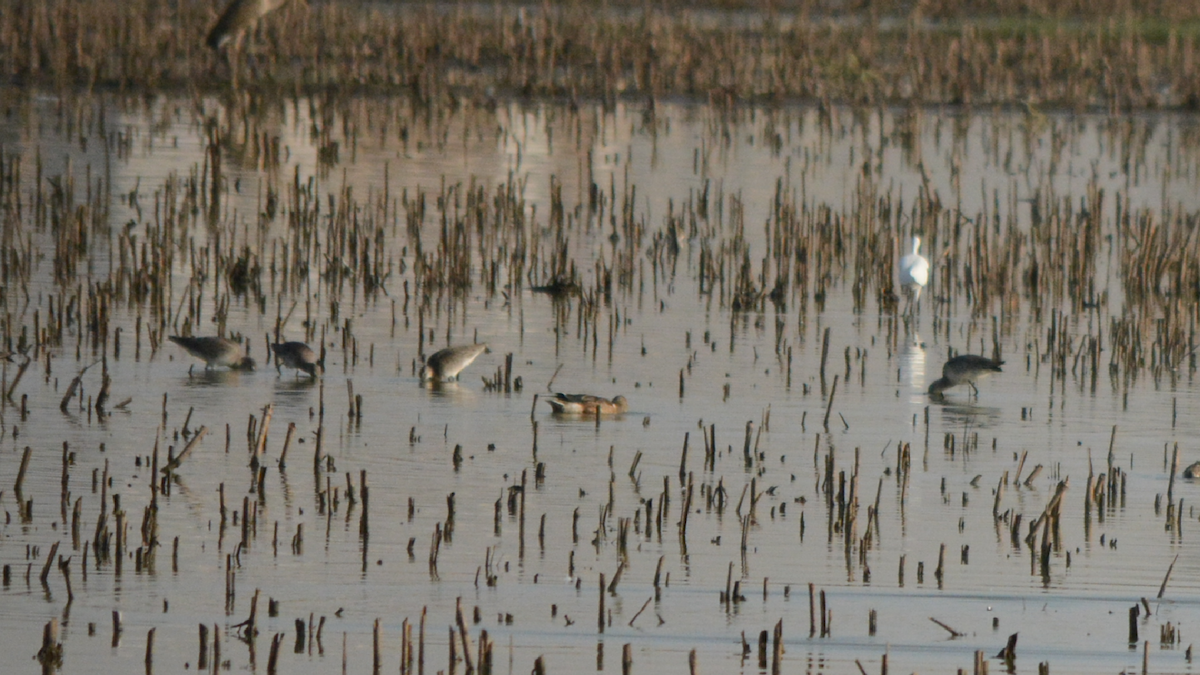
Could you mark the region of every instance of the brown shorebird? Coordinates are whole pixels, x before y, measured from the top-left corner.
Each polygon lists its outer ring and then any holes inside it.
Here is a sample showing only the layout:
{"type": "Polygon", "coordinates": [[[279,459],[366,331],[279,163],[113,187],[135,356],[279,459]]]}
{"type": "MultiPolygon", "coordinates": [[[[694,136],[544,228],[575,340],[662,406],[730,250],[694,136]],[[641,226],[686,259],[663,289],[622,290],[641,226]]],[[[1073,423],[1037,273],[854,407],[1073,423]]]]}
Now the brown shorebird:
{"type": "Polygon", "coordinates": [[[181,336],[169,336],[169,340],[181,346],[190,354],[205,361],[207,368],[225,366],[235,370],[254,370],[256,366],[255,361],[246,355],[240,343],[230,339],[212,336],[201,337],[181,336]]]}
{"type": "Polygon", "coordinates": [[[320,362],[317,354],[303,342],[293,341],[277,344],[272,344],[271,348],[278,360],[277,367],[277,372],[281,372],[281,366],[286,366],[306,373],[315,379],[318,375],[318,370],[323,371],[323,366],[320,362]]]}
{"type": "Polygon", "coordinates": [[[918,300],[923,288],[928,283],[929,263],[927,259],[920,255],[921,238],[913,236],[912,243],[912,252],[902,257],[899,263],[899,279],[901,287],[907,298],[906,313],[911,312],[918,300]]]}
{"type": "Polygon", "coordinates": [[[264,16],[278,9],[290,0],[233,0],[226,8],[206,38],[206,44],[215,50],[219,50],[231,42],[236,42],[244,32],[252,27],[264,16]]]}
{"type": "Polygon", "coordinates": [[[628,401],[623,396],[619,395],[610,400],[596,396],[584,394],[569,394],[557,393],[554,398],[546,400],[556,414],[583,414],[588,415],[625,413],[628,409],[628,401]]]}
{"type": "Polygon", "coordinates": [[[490,351],[486,344],[477,344],[454,346],[443,349],[427,357],[420,374],[422,381],[446,382],[456,380],[459,373],[469,365],[481,354],[490,351]]]}
{"type": "Polygon", "coordinates": [[[977,355],[967,354],[953,357],[944,364],[942,377],[931,384],[928,391],[930,395],[941,396],[943,391],[951,387],[965,384],[970,385],[974,393],[979,394],[974,382],[995,372],[1001,372],[1001,366],[1005,361],[991,359],[977,355]]]}
{"type": "Polygon", "coordinates": [[[1181,473],[1182,477],[1186,479],[1193,480],[1200,478],[1200,460],[1183,469],[1181,473]]]}

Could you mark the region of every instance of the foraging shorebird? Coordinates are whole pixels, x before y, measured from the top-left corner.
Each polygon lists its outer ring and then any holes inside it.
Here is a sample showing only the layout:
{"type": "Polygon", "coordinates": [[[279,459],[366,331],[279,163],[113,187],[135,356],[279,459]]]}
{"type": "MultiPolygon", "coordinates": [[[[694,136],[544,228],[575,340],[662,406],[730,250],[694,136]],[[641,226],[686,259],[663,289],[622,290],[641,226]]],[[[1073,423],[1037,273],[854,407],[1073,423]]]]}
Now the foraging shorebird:
{"type": "Polygon", "coordinates": [[[1182,477],[1186,479],[1193,480],[1200,478],[1200,460],[1183,469],[1181,473],[1182,477]]]}
{"type": "Polygon", "coordinates": [[[277,367],[277,372],[281,372],[281,366],[286,366],[306,373],[313,378],[318,377],[318,370],[323,370],[323,366],[320,362],[317,354],[303,342],[292,341],[284,343],[272,344],[271,348],[278,360],[277,367]]]}
{"type": "Polygon", "coordinates": [[[943,376],[931,384],[928,391],[931,396],[941,396],[943,391],[954,386],[965,384],[970,385],[974,393],[978,396],[978,390],[974,384],[977,380],[990,375],[995,372],[1001,372],[1001,366],[1005,361],[991,359],[978,355],[966,354],[951,358],[943,365],[943,376]]]}
{"type": "Polygon", "coordinates": [[[628,402],[624,396],[619,395],[610,400],[597,396],[582,394],[569,394],[557,393],[554,398],[546,400],[556,414],[584,414],[588,415],[625,413],[628,409],[628,402]]]}
{"type": "Polygon", "coordinates": [[[420,374],[422,381],[446,382],[456,380],[459,373],[468,366],[481,354],[490,351],[486,344],[477,344],[454,346],[443,349],[427,357],[420,374]]]}
{"type": "Polygon", "coordinates": [[[211,336],[201,337],[179,336],[169,336],[169,340],[183,347],[188,353],[206,362],[206,369],[214,367],[225,366],[235,370],[254,370],[256,366],[255,361],[245,354],[240,343],[230,339],[211,336]]]}
{"type": "Polygon", "coordinates": [[[246,31],[255,25],[261,18],[285,5],[290,0],[232,0],[220,17],[206,38],[206,44],[214,50],[219,50],[228,44],[237,40],[246,31]]]}
{"type": "Polygon", "coordinates": [[[906,313],[912,311],[920,296],[922,289],[928,283],[929,267],[929,261],[920,254],[921,238],[914,236],[912,240],[912,252],[902,257],[899,264],[899,282],[907,298],[906,307],[906,313]]]}

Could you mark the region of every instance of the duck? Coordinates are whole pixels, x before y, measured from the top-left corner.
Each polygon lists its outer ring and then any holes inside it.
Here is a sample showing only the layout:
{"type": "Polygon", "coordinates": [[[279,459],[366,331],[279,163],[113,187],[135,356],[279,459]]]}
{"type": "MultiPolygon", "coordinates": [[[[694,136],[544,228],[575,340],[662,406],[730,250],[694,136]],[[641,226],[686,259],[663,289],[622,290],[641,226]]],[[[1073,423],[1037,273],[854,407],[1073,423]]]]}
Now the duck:
{"type": "Polygon", "coordinates": [[[215,50],[220,50],[230,43],[235,41],[247,30],[254,26],[261,18],[287,4],[290,0],[233,0],[226,8],[206,38],[206,45],[215,50]]]}
{"type": "Polygon", "coordinates": [[[190,354],[205,361],[207,369],[224,366],[234,370],[254,370],[256,366],[255,360],[244,353],[241,343],[227,338],[212,336],[195,337],[191,336],[168,336],[169,340],[181,346],[190,354]]]}
{"type": "Polygon", "coordinates": [[[556,414],[583,414],[588,415],[625,413],[628,409],[628,400],[623,396],[619,395],[610,400],[597,396],[585,394],[570,394],[556,393],[554,398],[546,400],[556,414]]]}
{"type": "Polygon", "coordinates": [[[978,396],[978,390],[974,382],[997,372],[1002,372],[1001,366],[1006,362],[999,360],[995,360],[980,355],[966,354],[953,357],[944,364],[942,377],[931,384],[928,391],[931,396],[941,396],[944,391],[952,387],[964,384],[970,385],[974,393],[978,396]]]}
{"type": "Polygon", "coordinates": [[[490,351],[487,344],[481,343],[453,346],[440,350],[427,357],[420,374],[421,381],[447,382],[456,380],[460,372],[472,363],[479,355],[490,351]]]}
{"type": "Polygon", "coordinates": [[[899,269],[899,279],[901,287],[907,298],[907,311],[911,311],[919,299],[922,289],[928,283],[929,267],[929,261],[920,254],[921,238],[914,235],[912,239],[912,252],[900,258],[899,269]]]}
{"type": "Polygon", "coordinates": [[[316,352],[303,342],[295,341],[283,342],[285,343],[272,344],[271,348],[278,360],[277,367],[277,372],[281,372],[281,366],[286,366],[306,373],[314,379],[318,376],[318,370],[323,371],[323,367],[316,352]]]}

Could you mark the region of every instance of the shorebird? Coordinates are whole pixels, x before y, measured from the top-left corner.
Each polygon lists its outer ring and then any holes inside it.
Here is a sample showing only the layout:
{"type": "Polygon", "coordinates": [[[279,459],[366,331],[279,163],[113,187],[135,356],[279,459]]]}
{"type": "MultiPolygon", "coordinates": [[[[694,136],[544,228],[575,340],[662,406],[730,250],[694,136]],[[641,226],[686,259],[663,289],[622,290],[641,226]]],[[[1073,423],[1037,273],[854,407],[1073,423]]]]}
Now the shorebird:
{"type": "Polygon", "coordinates": [[[902,257],[899,264],[899,279],[903,292],[907,295],[906,312],[911,311],[917,302],[923,288],[928,283],[929,265],[928,260],[920,255],[921,238],[914,236],[912,240],[912,252],[902,257]]]}
{"type": "Polygon", "coordinates": [[[967,354],[953,357],[944,364],[942,377],[931,384],[928,391],[931,396],[941,396],[943,391],[951,387],[965,384],[970,385],[974,393],[978,396],[978,391],[975,385],[976,380],[990,375],[995,372],[1001,372],[1001,366],[1005,361],[991,359],[977,355],[967,354]]]}
{"type": "Polygon", "coordinates": [[[569,394],[557,393],[554,398],[546,400],[556,414],[586,414],[588,415],[625,413],[628,409],[628,402],[623,396],[619,395],[610,400],[596,396],[584,394],[569,394]]]}
{"type": "Polygon", "coordinates": [[[228,44],[237,40],[244,32],[252,27],[264,16],[278,9],[290,0],[233,0],[226,8],[206,38],[206,44],[214,50],[219,50],[228,44]]]}
{"type": "Polygon", "coordinates": [[[443,349],[427,357],[420,374],[422,382],[431,380],[437,382],[444,382],[456,380],[459,373],[469,365],[481,354],[490,351],[485,343],[455,346],[443,349]]]}
{"type": "Polygon", "coordinates": [[[292,341],[284,343],[272,344],[271,348],[278,360],[277,367],[277,372],[281,372],[281,366],[285,366],[305,372],[313,378],[318,377],[318,370],[323,370],[323,366],[319,361],[318,355],[303,342],[292,341]]]}
{"type": "Polygon", "coordinates": [[[1183,469],[1181,473],[1182,477],[1186,479],[1193,480],[1200,478],[1200,460],[1183,469]]]}
{"type": "Polygon", "coordinates": [[[245,354],[240,343],[230,339],[212,336],[201,337],[181,336],[169,336],[169,340],[181,346],[190,354],[205,361],[207,369],[216,366],[226,366],[235,370],[254,370],[256,365],[254,360],[245,354]]]}

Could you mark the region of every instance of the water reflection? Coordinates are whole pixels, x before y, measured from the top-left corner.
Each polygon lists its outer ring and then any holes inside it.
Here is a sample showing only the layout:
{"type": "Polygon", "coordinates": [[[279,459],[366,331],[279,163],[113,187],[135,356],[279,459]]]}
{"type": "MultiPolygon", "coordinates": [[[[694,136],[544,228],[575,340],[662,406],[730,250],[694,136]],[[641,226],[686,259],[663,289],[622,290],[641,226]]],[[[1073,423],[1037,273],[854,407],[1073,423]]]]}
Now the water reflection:
{"type": "Polygon", "coordinates": [[[318,378],[309,378],[306,374],[298,379],[285,376],[273,382],[273,393],[276,406],[282,410],[302,412],[308,410],[311,414],[312,408],[316,403],[316,392],[319,388],[318,378]]]}
{"type": "Polygon", "coordinates": [[[910,336],[906,336],[906,341],[899,355],[900,367],[902,380],[906,383],[911,391],[923,393],[927,390],[929,382],[926,375],[926,353],[925,346],[919,335],[915,333],[910,336]]]}
{"type": "Polygon", "coordinates": [[[303,392],[316,388],[320,378],[314,378],[304,374],[294,377],[285,374],[276,378],[275,386],[275,390],[282,393],[303,392]]]}
{"type": "Polygon", "coordinates": [[[202,366],[192,366],[183,380],[186,387],[195,388],[234,386],[261,378],[264,374],[253,372],[213,368],[208,370],[202,366]]]}
{"type": "Polygon", "coordinates": [[[461,403],[476,399],[478,394],[475,390],[456,381],[444,381],[428,380],[424,382],[416,382],[417,386],[426,390],[432,398],[445,400],[450,403],[461,403]]]}
{"type": "Polygon", "coordinates": [[[959,430],[976,430],[992,428],[1000,425],[1003,412],[1001,408],[987,405],[980,405],[970,400],[956,400],[947,396],[938,397],[930,396],[931,404],[941,411],[942,424],[948,431],[959,430]]]}

